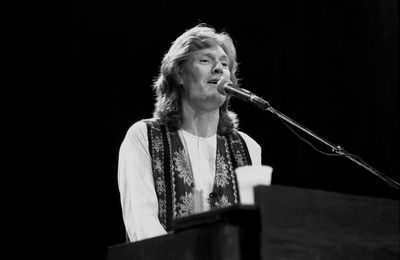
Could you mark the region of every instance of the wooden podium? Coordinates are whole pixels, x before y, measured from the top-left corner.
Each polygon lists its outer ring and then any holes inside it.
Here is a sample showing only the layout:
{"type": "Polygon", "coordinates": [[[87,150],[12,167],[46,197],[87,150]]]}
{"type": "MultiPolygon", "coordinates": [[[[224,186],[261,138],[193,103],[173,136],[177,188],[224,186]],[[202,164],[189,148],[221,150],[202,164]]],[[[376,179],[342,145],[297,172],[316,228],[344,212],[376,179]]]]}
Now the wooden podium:
{"type": "Polygon", "coordinates": [[[256,203],[259,207],[262,219],[261,250],[262,259],[391,259],[399,259],[400,236],[399,223],[399,201],[361,196],[357,196],[331,192],[278,186],[256,187],[255,192],[256,203]]]}
{"type": "Polygon", "coordinates": [[[108,260],[173,259],[191,260],[204,259],[232,260],[253,259],[364,259],[399,259],[400,236],[399,223],[399,201],[315,190],[273,185],[255,187],[255,194],[256,206],[242,206],[238,205],[228,208],[216,210],[175,220],[173,224],[174,232],[167,235],[126,244],[111,246],[108,251],[108,260]]]}

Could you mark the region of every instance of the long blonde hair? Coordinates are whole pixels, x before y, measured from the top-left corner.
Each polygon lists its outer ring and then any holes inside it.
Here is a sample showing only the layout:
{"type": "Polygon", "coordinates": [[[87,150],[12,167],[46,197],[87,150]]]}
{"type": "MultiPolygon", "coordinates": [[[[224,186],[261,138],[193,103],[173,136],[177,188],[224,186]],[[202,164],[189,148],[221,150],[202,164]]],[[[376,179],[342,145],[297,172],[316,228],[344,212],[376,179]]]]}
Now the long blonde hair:
{"type": "MultiPolygon", "coordinates": [[[[230,36],[226,32],[216,33],[215,29],[204,24],[200,24],[186,31],[174,41],[169,50],[163,58],[160,69],[160,72],[153,85],[153,90],[155,91],[156,99],[155,108],[153,113],[153,117],[160,120],[171,128],[175,130],[181,127],[182,123],[181,93],[182,89],[178,82],[179,71],[181,71],[184,63],[190,56],[195,51],[212,47],[219,46],[224,50],[228,57],[229,61],[229,68],[231,75],[230,79],[236,86],[238,82],[236,74],[238,66],[236,59],[236,51],[230,36]]],[[[236,114],[229,110],[229,102],[230,98],[228,95],[226,100],[220,108],[220,114],[218,128],[218,132],[222,134],[230,132],[237,129],[238,125],[238,119],[236,114]]]]}

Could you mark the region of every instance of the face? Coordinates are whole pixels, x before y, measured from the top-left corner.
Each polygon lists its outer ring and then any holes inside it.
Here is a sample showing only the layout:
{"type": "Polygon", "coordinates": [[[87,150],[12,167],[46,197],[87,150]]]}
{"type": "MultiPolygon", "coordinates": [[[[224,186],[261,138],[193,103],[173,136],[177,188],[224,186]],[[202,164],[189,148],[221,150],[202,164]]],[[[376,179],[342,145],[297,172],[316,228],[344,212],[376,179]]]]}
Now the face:
{"type": "Polygon", "coordinates": [[[226,96],[220,94],[217,90],[217,83],[220,78],[230,79],[229,61],[228,57],[224,51],[219,45],[215,47],[199,50],[193,53],[189,59],[185,62],[183,70],[181,74],[181,82],[183,85],[183,89],[182,102],[185,102],[196,110],[201,110],[208,111],[218,109],[224,103],[226,96]]]}

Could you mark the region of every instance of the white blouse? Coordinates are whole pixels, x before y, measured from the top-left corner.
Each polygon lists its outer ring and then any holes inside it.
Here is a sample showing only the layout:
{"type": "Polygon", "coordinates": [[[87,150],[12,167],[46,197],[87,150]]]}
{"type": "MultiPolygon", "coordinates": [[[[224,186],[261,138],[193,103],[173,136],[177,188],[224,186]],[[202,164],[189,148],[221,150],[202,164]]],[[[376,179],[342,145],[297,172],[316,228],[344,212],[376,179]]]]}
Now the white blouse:
{"type": "MultiPolygon", "coordinates": [[[[151,158],[148,147],[147,127],[145,122],[139,121],[130,127],[121,145],[119,153],[118,172],[118,182],[120,194],[123,218],[127,234],[131,242],[166,234],[167,233],[159,221],[158,216],[158,202],[155,190],[151,162],[151,158]]],[[[179,135],[188,154],[194,178],[195,188],[202,192],[203,210],[208,210],[209,206],[207,202],[209,195],[212,191],[214,183],[215,171],[216,143],[216,134],[210,137],[204,138],[192,135],[184,130],[179,130],[179,135]]],[[[250,137],[246,134],[239,131],[246,143],[253,165],[261,165],[261,147],[250,137]]]]}

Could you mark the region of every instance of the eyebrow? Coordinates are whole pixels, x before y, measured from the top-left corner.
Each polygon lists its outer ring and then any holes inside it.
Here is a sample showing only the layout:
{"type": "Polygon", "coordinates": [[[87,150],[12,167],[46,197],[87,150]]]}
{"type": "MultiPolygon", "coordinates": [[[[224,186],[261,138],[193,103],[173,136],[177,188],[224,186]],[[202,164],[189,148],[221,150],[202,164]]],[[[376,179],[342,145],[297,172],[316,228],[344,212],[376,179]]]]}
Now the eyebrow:
{"type": "MultiPolygon", "coordinates": [[[[210,58],[214,59],[214,55],[210,53],[199,53],[198,56],[206,56],[210,58]]],[[[223,59],[229,61],[229,57],[225,54],[224,54],[218,58],[221,60],[223,59]]]]}

